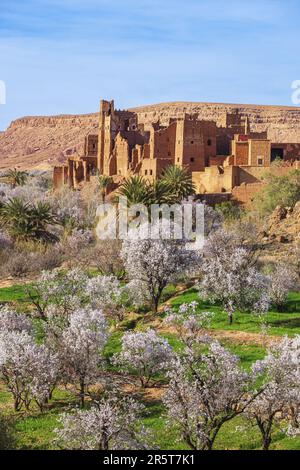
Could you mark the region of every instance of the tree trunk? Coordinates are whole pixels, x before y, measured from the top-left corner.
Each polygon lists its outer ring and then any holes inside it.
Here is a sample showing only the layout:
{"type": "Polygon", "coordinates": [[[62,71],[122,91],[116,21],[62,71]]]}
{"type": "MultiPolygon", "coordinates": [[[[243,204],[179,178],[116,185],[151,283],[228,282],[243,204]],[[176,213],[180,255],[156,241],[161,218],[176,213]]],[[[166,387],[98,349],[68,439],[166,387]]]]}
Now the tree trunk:
{"type": "Polygon", "coordinates": [[[229,325],[232,325],[233,321],[233,315],[234,314],[230,313],[228,315],[228,321],[229,325]]]}
{"type": "Polygon", "coordinates": [[[80,382],[80,400],[81,408],[84,408],[85,400],[85,384],[84,379],[81,379],[80,382]]]}
{"type": "Polygon", "coordinates": [[[20,400],[17,398],[15,398],[14,401],[14,409],[16,412],[20,411],[20,400]]]}
{"type": "Polygon", "coordinates": [[[263,447],[262,445],[263,450],[269,450],[270,444],[271,444],[271,440],[270,436],[264,436],[263,439],[263,447]]]}
{"type": "Polygon", "coordinates": [[[159,299],[159,298],[155,298],[152,303],[153,305],[153,311],[156,315],[158,311],[159,299]]]}

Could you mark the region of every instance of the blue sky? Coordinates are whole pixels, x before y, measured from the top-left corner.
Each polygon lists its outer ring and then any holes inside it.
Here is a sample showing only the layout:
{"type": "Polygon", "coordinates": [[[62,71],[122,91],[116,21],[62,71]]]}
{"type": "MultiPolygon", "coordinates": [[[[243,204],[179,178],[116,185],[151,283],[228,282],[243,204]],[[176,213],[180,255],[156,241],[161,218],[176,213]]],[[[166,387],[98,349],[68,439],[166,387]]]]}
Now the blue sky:
{"type": "Polygon", "coordinates": [[[5,80],[7,91],[6,105],[0,105],[0,129],[5,128],[12,119],[26,115],[40,115],[66,113],[83,113],[97,111],[100,98],[114,98],[119,108],[168,101],[202,101],[291,105],[291,82],[300,78],[300,56],[298,50],[300,35],[299,21],[300,11],[299,0],[54,0],[0,0],[0,80],[5,80]]]}

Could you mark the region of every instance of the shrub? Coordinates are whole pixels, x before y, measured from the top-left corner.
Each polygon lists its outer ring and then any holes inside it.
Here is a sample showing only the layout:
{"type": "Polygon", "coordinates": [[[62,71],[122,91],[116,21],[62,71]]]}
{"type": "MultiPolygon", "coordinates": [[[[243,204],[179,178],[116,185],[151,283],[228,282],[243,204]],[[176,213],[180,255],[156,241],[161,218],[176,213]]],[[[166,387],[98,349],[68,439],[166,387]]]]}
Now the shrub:
{"type": "Polygon", "coordinates": [[[231,222],[240,219],[244,213],[244,211],[238,204],[234,203],[231,201],[227,201],[219,204],[216,204],[215,209],[223,215],[225,221],[227,222],[231,222]]]}
{"type": "Polygon", "coordinates": [[[269,214],[279,205],[287,207],[293,207],[296,202],[300,200],[300,170],[291,170],[289,173],[281,176],[267,175],[266,180],[266,185],[255,197],[255,205],[262,215],[269,214]]]}

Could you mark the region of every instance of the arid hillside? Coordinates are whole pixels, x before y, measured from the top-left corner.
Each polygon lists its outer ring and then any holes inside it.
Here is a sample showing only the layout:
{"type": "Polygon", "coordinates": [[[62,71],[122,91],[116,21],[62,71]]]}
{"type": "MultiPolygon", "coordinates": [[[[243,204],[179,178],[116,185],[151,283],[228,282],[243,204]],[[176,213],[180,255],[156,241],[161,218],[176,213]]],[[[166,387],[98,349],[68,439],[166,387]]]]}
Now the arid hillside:
{"type": "Polygon", "coordinates": [[[25,117],[12,122],[10,126],[5,132],[0,134],[0,168],[11,168],[11,167],[48,169],[56,164],[62,163],[66,160],[67,156],[77,150],[79,153],[83,149],[84,136],[90,131],[97,128],[97,114],[90,114],[88,115],[65,115],[49,117],[25,117]]]}
{"type": "MultiPolygon", "coordinates": [[[[0,134],[0,168],[16,167],[25,168],[48,168],[58,163],[63,163],[69,154],[76,150],[80,153],[82,149],[84,136],[89,132],[97,129],[98,123],[97,113],[84,115],[64,115],[49,117],[25,117],[14,121],[6,131],[0,134]]],[[[165,103],[134,108],[131,110],[138,113],[140,121],[148,124],[160,119],[163,124],[168,122],[169,117],[181,117],[184,112],[198,114],[199,118],[213,120],[220,124],[225,112],[231,112],[237,109],[244,115],[250,117],[252,131],[262,131],[267,130],[269,138],[275,142],[285,142],[300,143],[300,108],[292,107],[249,105],[229,104],[176,102],[174,103],[165,103]]]]}

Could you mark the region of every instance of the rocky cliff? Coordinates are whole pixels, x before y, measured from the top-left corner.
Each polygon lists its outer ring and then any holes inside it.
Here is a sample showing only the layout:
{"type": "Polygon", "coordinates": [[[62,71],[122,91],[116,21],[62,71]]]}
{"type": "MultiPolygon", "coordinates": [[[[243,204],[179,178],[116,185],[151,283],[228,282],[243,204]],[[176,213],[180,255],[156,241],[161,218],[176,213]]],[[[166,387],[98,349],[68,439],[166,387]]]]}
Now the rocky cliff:
{"type": "MultiPolygon", "coordinates": [[[[49,117],[25,117],[14,121],[4,133],[0,133],[0,168],[6,168],[15,166],[25,168],[48,168],[55,164],[64,162],[69,154],[76,150],[81,153],[85,134],[96,130],[98,122],[97,113],[84,115],[65,115],[49,117]]],[[[252,131],[263,131],[267,130],[269,138],[274,142],[283,143],[287,142],[300,143],[300,108],[292,107],[229,104],[207,103],[195,103],[177,102],[138,107],[130,110],[138,113],[140,122],[149,123],[159,120],[166,125],[170,117],[181,117],[185,112],[198,114],[200,119],[215,120],[219,125],[225,112],[232,112],[238,109],[241,114],[249,117],[252,131]]]]}

